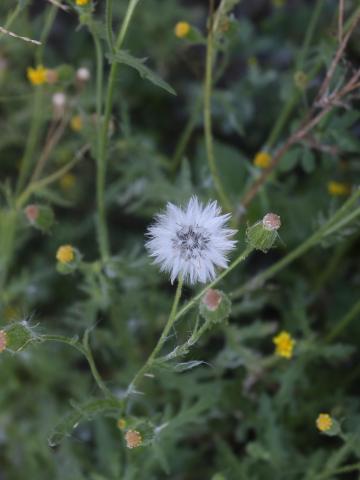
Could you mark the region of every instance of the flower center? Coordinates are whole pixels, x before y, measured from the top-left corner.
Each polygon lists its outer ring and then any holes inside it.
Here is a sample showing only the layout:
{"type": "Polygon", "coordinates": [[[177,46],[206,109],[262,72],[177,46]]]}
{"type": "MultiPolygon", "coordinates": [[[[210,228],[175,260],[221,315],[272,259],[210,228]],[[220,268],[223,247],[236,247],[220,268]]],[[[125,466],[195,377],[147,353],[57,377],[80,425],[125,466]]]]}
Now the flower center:
{"type": "Polygon", "coordinates": [[[205,229],[198,226],[182,226],[176,233],[176,237],[172,240],[174,248],[179,251],[181,256],[186,260],[195,259],[193,258],[201,257],[203,251],[207,249],[208,244],[210,240],[210,237],[208,233],[205,229]]]}

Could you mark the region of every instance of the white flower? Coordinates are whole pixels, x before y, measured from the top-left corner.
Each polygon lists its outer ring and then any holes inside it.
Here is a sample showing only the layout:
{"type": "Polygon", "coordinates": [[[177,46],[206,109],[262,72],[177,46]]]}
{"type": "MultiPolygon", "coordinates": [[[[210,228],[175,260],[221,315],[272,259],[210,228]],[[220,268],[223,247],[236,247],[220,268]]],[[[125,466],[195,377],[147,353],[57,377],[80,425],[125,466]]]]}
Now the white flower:
{"type": "Polygon", "coordinates": [[[155,258],[154,262],[160,265],[162,270],[170,273],[172,283],[180,275],[191,284],[198,282],[204,283],[216,277],[216,267],[225,268],[228,262],[226,256],[235,246],[236,242],[229,239],[237,232],[225,226],[231,214],[221,215],[221,210],[216,201],[210,202],[204,207],[194,195],[190,200],[184,210],[168,202],[165,212],[157,215],[155,223],[147,229],[149,239],[146,244],[151,256],[155,258]]]}

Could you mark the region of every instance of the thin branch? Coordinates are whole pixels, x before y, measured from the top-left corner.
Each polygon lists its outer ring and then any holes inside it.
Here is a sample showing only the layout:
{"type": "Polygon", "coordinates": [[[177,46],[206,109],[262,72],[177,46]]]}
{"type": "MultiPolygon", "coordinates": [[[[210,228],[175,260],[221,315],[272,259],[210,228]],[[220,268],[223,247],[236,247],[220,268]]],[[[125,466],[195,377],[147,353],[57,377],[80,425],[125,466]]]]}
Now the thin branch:
{"type": "Polygon", "coordinates": [[[18,35],[13,32],[8,30],[5,28],[0,26],[0,33],[1,31],[4,35],[5,34],[14,38],[20,39],[26,42],[31,43],[38,46],[42,44],[42,43],[36,40],[30,39],[30,38],[18,35]]]}
{"type": "Polygon", "coordinates": [[[343,32],[344,16],[344,0],[339,0],[339,6],[338,25],[338,38],[339,44],[341,44],[343,36],[343,32]]]}

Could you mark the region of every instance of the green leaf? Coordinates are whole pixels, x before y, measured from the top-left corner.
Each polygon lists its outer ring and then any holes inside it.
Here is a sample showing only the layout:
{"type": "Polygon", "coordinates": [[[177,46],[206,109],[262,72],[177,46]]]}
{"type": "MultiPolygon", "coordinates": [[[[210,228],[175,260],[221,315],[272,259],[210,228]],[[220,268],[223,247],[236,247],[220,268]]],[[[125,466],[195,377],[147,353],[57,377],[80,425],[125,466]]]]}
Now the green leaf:
{"type": "Polygon", "coordinates": [[[306,173],[312,173],[315,168],[315,156],[311,150],[307,149],[305,149],[303,154],[301,158],[301,164],[303,168],[306,173]]]}
{"type": "Polygon", "coordinates": [[[59,444],[65,437],[70,436],[73,431],[81,421],[89,421],[99,415],[105,416],[110,416],[116,419],[121,412],[121,405],[119,401],[112,399],[105,399],[103,400],[95,400],[79,405],[73,404],[74,410],[63,418],[56,426],[53,431],[48,440],[49,445],[53,447],[59,444]]]}
{"type": "Polygon", "coordinates": [[[145,58],[140,59],[133,56],[128,52],[124,50],[120,50],[114,54],[108,54],[107,57],[111,63],[117,62],[125,64],[137,70],[140,76],[148,80],[155,85],[165,90],[171,94],[176,95],[176,91],[165,81],[162,79],[154,72],[145,65],[147,59],[145,58]]]}

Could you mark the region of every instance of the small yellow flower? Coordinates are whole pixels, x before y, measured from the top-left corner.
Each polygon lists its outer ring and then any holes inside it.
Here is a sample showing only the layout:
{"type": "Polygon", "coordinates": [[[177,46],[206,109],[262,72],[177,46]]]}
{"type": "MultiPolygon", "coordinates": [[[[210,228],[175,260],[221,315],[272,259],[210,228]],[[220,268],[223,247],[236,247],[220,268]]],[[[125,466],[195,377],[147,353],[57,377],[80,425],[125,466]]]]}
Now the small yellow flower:
{"type": "Polygon", "coordinates": [[[268,152],[264,151],[259,151],[255,156],[253,160],[253,163],[256,167],[264,169],[268,168],[271,164],[272,158],[270,154],[268,152]]]}
{"type": "Polygon", "coordinates": [[[70,173],[66,173],[66,174],[62,176],[59,182],[60,188],[64,191],[68,191],[74,188],[74,187],[76,183],[76,176],[70,173]]]}
{"type": "Polygon", "coordinates": [[[76,5],[81,6],[82,6],[86,5],[90,3],[90,0],[76,0],[76,5]]]}
{"type": "Polygon", "coordinates": [[[275,345],[275,351],[276,355],[289,359],[291,358],[293,354],[293,350],[295,343],[295,341],[288,332],[284,331],[283,331],[273,338],[273,342],[275,345]]]}
{"type": "Polygon", "coordinates": [[[77,132],[81,131],[83,127],[83,123],[82,118],[80,115],[77,115],[72,117],[70,122],[70,126],[73,131],[77,132]]]}
{"type": "Polygon", "coordinates": [[[175,27],[175,33],[176,37],[181,38],[183,38],[187,36],[190,31],[191,27],[189,23],[188,22],[180,21],[182,22],[178,22],[175,27]]]}
{"type": "Polygon", "coordinates": [[[2,352],[6,349],[7,345],[7,334],[4,330],[0,330],[0,353],[2,352]]]}
{"type": "Polygon", "coordinates": [[[141,446],[143,440],[141,435],[139,431],[133,430],[128,430],[125,435],[125,439],[127,447],[127,448],[132,449],[141,446]]]}
{"type": "Polygon", "coordinates": [[[47,83],[47,69],[41,65],[39,65],[35,68],[29,67],[27,70],[27,77],[31,84],[36,86],[41,85],[45,83],[47,83]]]}
{"type": "Polygon", "coordinates": [[[125,419],[123,418],[119,418],[117,422],[117,425],[120,430],[124,430],[126,427],[127,423],[125,419]]]}
{"type": "Polygon", "coordinates": [[[56,259],[61,263],[64,264],[71,263],[75,258],[75,253],[74,248],[70,245],[64,245],[58,248],[56,255],[56,259]]]}
{"type": "Polygon", "coordinates": [[[316,425],[319,431],[324,432],[330,430],[333,425],[333,421],[330,415],[325,413],[320,413],[322,414],[319,414],[316,420],[316,425]]]}
{"type": "Polygon", "coordinates": [[[296,71],[293,78],[294,80],[295,86],[301,90],[303,90],[307,87],[308,83],[308,77],[305,72],[301,71],[296,71]]]}
{"type": "Polygon", "coordinates": [[[332,196],[342,196],[349,195],[351,192],[351,188],[348,184],[341,182],[334,181],[330,181],[327,186],[329,194],[332,196]]]}
{"type": "Polygon", "coordinates": [[[277,8],[282,7],[285,5],[286,1],[287,0],[272,0],[272,2],[273,6],[277,8]]]}

